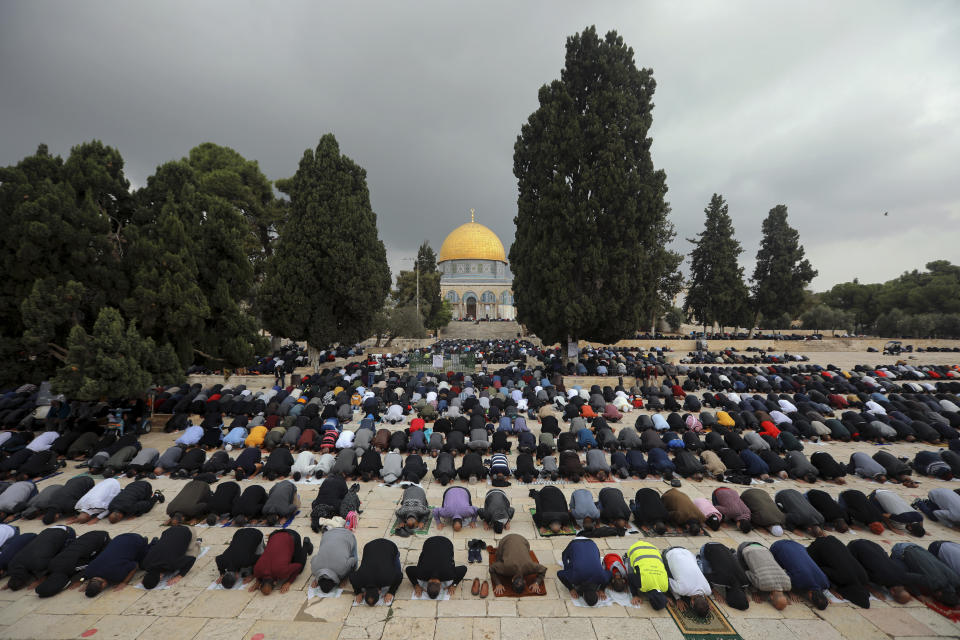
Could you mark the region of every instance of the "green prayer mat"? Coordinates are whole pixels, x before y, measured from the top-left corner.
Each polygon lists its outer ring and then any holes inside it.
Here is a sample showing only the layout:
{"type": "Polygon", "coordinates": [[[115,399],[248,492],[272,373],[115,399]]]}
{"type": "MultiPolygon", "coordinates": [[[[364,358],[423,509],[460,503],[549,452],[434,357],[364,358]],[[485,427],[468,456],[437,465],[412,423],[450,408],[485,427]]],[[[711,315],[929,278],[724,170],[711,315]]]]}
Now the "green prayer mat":
{"type": "MultiPolygon", "coordinates": [[[[544,537],[561,536],[569,536],[577,534],[577,530],[573,525],[568,525],[562,528],[561,528],[559,532],[554,533],[550,529],[542,527],[538,527],[539,534],[544,537]]],[[[536,514],[536,508],[530,508],[529,511],[532,517],[536,514]]]]}
{"type": "MultiPolygon", "coordinates": [[[[429,532],[433,521],[432,511],[435,507],[431,505],[427,508],[431,509],[431,513],[428,517],[424,527],[419,529],[414,530],[413,534],[426,536],[429,532]]],[[[405,526],[403,522],[400,521],[399,517],[395,517],[395,521],[391,527],[389,534],[392,535],[396,535],[396,530],[401,527],[405,526]]]]}
{"type": "Polygon", "coordinates": [[[706,617],[702,618],[695,615],[692,608],[682,601],[668,602],[667,608],[671,616],[685,640],[743,640],[716,605],[712,598],[708,598],[710,609],[706,617]]]}

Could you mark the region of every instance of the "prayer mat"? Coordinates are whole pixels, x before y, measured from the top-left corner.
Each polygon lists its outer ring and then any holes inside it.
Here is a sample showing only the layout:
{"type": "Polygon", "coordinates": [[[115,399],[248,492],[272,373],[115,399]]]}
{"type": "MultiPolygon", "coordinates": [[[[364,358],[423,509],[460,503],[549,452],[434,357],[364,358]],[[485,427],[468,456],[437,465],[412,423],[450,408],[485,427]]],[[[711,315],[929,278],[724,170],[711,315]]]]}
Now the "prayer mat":
{"type": "MultiPolygon", "coordinates": [[[[752,600],[758,604],[768,603],[770,594],[767,592],[752,591],[752,600]]],[[[791,591],[784,594],[790,604],[803,604],[804,600],[797,594],[791,591]]]]}
{"type": "MultiPolygon", "coordinates": [[[[284,522],[272,526],[265,523],[258,523],[254,524],[249,522],[242,526],[247,527],[270,528],[287,528],[301,512],[302,511],[298,510],[284,522]]],[[[232,518],[225,523],[219,526],[224,527],[234,526],[232,518]]]]}
{"type": "Polygon", "coordinates": [[[33,481],[35,484],[46,480],[62,474],[64,472],[60,471],[58,471],[42,477],[33,481]]]}
{"type": "Polygon", "coordinates": [[[710,609],[706,617],[701,618],[695,615],[692,608],[681,600],[674,602],[668,601],[667,608],[670,614],[685,640],[744,640],[730,624],[711,598],[707,598],[710,609]]]}
{"type": "MultiPolygon", "coordinates": [[[[639,528],[639,532],[643,534],[646,537],[682,537],[690,535],[685,530],[674,527],[669,527],[665,533],[659,535],[652,527],[644,526],[639,528]]],[[[709,530],[705,528],[702,528],[699,537],[711,537],[709,530]]]]}
{"type": "Polygon", "coordinates": [[[914,594],[914,597],[921,601],[929,608],[953,622],[960,622],[960,606],[949,607],[928,596],[920,594],[914,594]]]}
{"type": "MultiPolygon", "coordinates": [[[[546,595],[546,589],[544,586],[544,593],[536,593],[531,590],[531,586],[536,582],[536,574],[525,577],[526,587],[523,593],[519,594],[514,593],[511,587],[505,584],[506,590],[503,596],[497,596],[493,591],[491,580],[491,594],[497,597],[515,597],[538,596],[546,595]]],[[[496,554],[497,548],[489,545],[486,548],[488,556],[488,566],[496,562],[496,554]]],[[[538,564],[541,564],[532,549],[529,554],[532,561],[538,564]]]]}
{"type": "MultiPolygon", "coordinates": [[[[563,536],[574,536],[577,534],[577,530],[574,525],[566,525],[557,532],[555,533],[548,528],[538,527],[539,534],[544,537],[563,536]]],[[[529,508],[530,516],[534,516],[536,512],[536,508],[529,508]]]]}
{"type": "MultiPolygon", "coordinates": [[[[416,535],[421,535],[426,536],[429,532],[433,521],[432,510],[436,507],[432,506],[427,506],[431,511],[431,515],[428,515],[427,520],[424,527],[412,531],[416,535]]],[[[390,535],[397,535],[396,533],[397,529],[402,527],[405,525],[400,521],[399,517],[395,517],[394,523],[392,525],[389,532],[390,535]]]]}

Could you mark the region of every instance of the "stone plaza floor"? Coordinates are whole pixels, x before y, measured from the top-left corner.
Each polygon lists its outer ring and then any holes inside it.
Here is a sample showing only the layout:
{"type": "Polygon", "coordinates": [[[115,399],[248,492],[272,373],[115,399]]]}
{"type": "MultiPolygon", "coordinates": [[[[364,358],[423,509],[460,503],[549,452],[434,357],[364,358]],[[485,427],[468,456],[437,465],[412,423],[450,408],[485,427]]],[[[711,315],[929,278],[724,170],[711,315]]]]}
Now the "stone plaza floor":
{"type": "MultiPolygon", "coordinates": [[[[665,609],[657,613],[645,602],[640,608],[575,606],[556,577],[562,551],[573,537],[539,537],[528,511],[533,505],[528,486],[514,482],[506,491],[517,512],[509,532],[525,535],[543,565],[548,566],[545,597],[473,597],[469,588],[474,577],[487,578],[487,553],[482,564],[467,564],[467,540],[480,537],[494,546],[499,536],[478,526],[455,533],[450,526],[429,533],[452,538],[458,561],[468,565],[467,577],[450,601],[413,601],[410,582],[404,580],[391,607],[353,606],[349,589],[337,598],[307,599],[309,568],[302,573],[288,593],[267,596],[242,590],[207,590],[218,576],[213,558],[225,549],[236,528],[230,527],[199,528],[197,534],[210,549],[181,582],[166,590],[146,591],[138,587],[142,572],[124,589],[111,588],[91,600],[75,589],[41,601],[31,590],[0,590],[0,638],[71,638],[161,640],[318,639],[457,640],[681,640],[683,636],[665,609]]],[[[890,601],[872,601],[869,610],[841,603],[819,611],[804,603],[793,602],[784,610],[751,600],[748,611],[737,611],[717,602],[735,629],[745,640],[831,640],[842,638],[861,640],[960,636],[960,626],[914,600],[902,606],[890,601]]],[[[372,539],[388,536],[401,488],[361,482],[362,512],[357,533],[359,548],[372,539]]],[[[768,545],[778,540],[765,530],[754,530],[746,535],[726,524],[708,537],[647,537],[659,547],[684,546],[696,553],[704,542],[715,541],[734,547],[749,539],[768,545]]],[[[159,536],[165,516],[164,505],[158,505],[147,515],[117,524],[77,525],[77,535],[98,525],[113,535],[133,531],[149,537],[159,536]]],[[[640,487],[668,488],[659,478],[602,484],[584,482],[560,485],[567,497],[576,487],[598,492],[602,486],[618,486],[629,500],[640,487]]],[[[877,451],[872,443],[804,443],[806,456],[822,448],[844,463],[854,450],[877,451]]],[[[320,536],[309,529],[309,505],[317,491],[316,485],[299,484],[302,510],[290,526],[316,542],[320,536]]],[[[390,538],[400,547],[403,566],[416,563],[424,536],[390,538]]],[[[889,484],[910,502],[936,486],[960,487],[960,483],[923,478],[916,490],[889,484]]],[[[845,542],[862,535],[886,545],[918,539],[887,530],[881,537],[863,531],[836,535],[845,542]]],[[[928,535],[921,542],[924,546],[935,540],[960,541],[960,531],[927,521],[928,535]]],[[[692,497],[708,497],[721,481],[683,481],[682,490],[692,497]]],[[[637,535],[595,539],[602,553],[625,551],[637,535]]],[[[177,436],[156,431],[142,437],[144,445],[165,449],[177,436]]],[[[162,477],[151,482],[171,500],[185,482],[162,477]]],[[[431,503],[439,506],[444,489],[428,474],[423,483],[431,503]]],[[[897,455],[910,455],[928,446],[904,443],[884,447],[897,455]]],[[[468,485],[475,504],[481,504],[489,486],[484,482],[468,485]]],[[[71,461],[63,473],[40,484],[61,483],[80,472],[71,461]]],[[[760,487],[773,492],[790,486],[803,490],[812,486],[790,480],[760,487]]],[[[858,488],[868,493],[878,485],[849,476],[846,488],[858,488]]],[[[23,532],[43,529],[39,520],[17,522],[23,532]]],[[[842,488],[820,481],[816,486],[836,495],[842,488]]],[[[790,532],[784,535],[807,544],[813,539],[790,532]]],[[[638,414],[629,413],[621,424],[632,424],[638,414]]],[[[267,482],[258,477],[244,482],[267,482]]]]}

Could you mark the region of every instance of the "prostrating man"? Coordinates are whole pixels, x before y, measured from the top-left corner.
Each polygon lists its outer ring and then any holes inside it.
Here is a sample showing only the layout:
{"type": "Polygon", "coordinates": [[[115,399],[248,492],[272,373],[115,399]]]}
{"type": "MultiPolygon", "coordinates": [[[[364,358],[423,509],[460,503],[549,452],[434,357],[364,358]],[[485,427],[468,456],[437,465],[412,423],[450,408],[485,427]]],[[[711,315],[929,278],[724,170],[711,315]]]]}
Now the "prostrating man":
{"type": "Polygon", "coordinates": [[[711,542],[701,547],[698,559],[703,574],[712,585],[724,588],[726,602],[732,607],[739,610],[746,610],[749,606],[746,590],[750,582],[734,551],[721,543],[711,542]]]}
{"type": "Polygon", "coordinates": [[[960,544],[948,541],[934,541],[928,547],[928,551],[960,575],[960,544]]]}
{"type": "Polygon", "coordinates": [[[71,516],[76,513],[76,504],[83,496],[95,486],[95,482],[91,476],[76,476],[65,483],[62,490],[55,493],[50,499],[47,507],[44,512],[42,520],[44,524],[50,525],[62,516],[71,516]]]}
{"type": "Polygon", "coordinates": [[[375,606],[379,601],[384,588],[388,591],[383,597],[384,603],[390,605],[403,578],[398,548],[392,541],[382,538],[369,541],[364,547],[360,565],[348,575],[355,595],[356,603],[365,602],[369,606],[375,606]]]}
{"type": "Polygon", "coordinates": [[[182,525],[174,525],[165,529],[158,540],[152,544],[140,563],[140,568],[146,571],[142,584],[145,589],[152,589],[156,587],[164,576],[171,573],[176,574],[168,580],[167,584],[172,586],[190,571],[196,560],[197,555],[189,555],[190,550],[199,553],[199,544],[196,540],[193,531],[190,527],[182,525]]]}
{"type": "Polygon", "coordinates": [[[228,590],[234,587],[239,578],[246,584],[253,578],[253,569],[263,550],[263,535],[261,531],[255,528],[246,527],[236,530],[226,550],[214,559],[219,572],[218,583],[228,590]]]}
{"type": "Polygon", "coordinates": [[[329,593],[339,585],[358,565],[358,552],[356,538],[351,530],[340,527],[328,529],[324,532],[311,561],[311,571],[313,578],[313,586],[319,588],[324,593],[329,593]]]}
{"type": "Polygon", "coordinates": [[[832,526],[837,532],[844,533],[849,530],[849,516],[845,507],[824,491],[816,489],[809,489],[806,494],[807,501],[822,515],[826,523],[832,526]]]}
{"type": "Polygon", "coordinates": [[[30,500],[37,495],[38,491],[34,482],[27,480],[23,480],[10,485],[0,493],[0,522],[13,519],[26,509],[30,500]]]}
{"type": "Polygon", "coordinates": [[[488,491],[485,497],[484,506],[478,510],[478,517],[483,521],[485,530],[492,527],[496,534],[502,533],[504,529],[509,529],[510,522],[516,513],[505,493],[501,489],[495,488],[488,491]]]}
{"type": "Polygon", "coordinates": [[[210,527],[220,522],[224,522],[229,519],[233,504],[237,499],[241,492],[240,485],[234,481],[226,481],[218,484],[207,503],[207,512],[206,522],[210,527]]]}
{"type": "Polygon", "coordinates": [[[661,610],[666,606],[667,600],[665,595],[669,588],[668,574],[660,551],[650,543],[641,540],[634,543],[628,550],[624,559],[629,568],[627,580],[632,596],[631,601],[633,605],[640,605],[641,595],[646,593],[652,607],[656,610],[661,610]]]}
{"type": "Polygon", "coordinates": [[[878,482],[885,482],[886,478],[886,471],[884,467],[876,461],[868,454],[864,452],[854,452],[850,458],[850,462],[848,466],[848,472],[854,473],[862,478],[868,479],[872,479],[878,482]]]}
{"type": "Polygon", "coordinates": [[[667,522],[669,515],[660,495],[654,488],[641,488],[636,492],[634,500],[629,504],[634,516],[634,520],[639,527],[652,527],[656,535],[662,535],[667,532],[667,522]]]}
{"type": "Polygon", "coordinates": [[[943,488],[936,488],[929,491],[928,495],[935,508],[932,515],[947,526],[960,527],[960,495],[949,489],[943,488]]]}
{"type": "Polygon", "coordinates": [[[786,522],[785,514],[779,509],[768,493],[760,489],[747,489],[741,495],[741,499],[749,508],[751,512],[751,521],[753,526],[766,527],[775,537],[783,534],[783,526],[786,522]]]}
{"type": "Polygon", "coordinates": [[[564,568],[558,572],[557,577],[569,591],[572,598],[582,597],[584,602],[589,606],[594,606],[599,601],[606,600],[605,588],[612,578],[611,572],[606,569],[601,559],[599,550],[595,542],[589,539],[573,539],[562,552],[562,563],[564,568]]]}
{"type": "Polygon", "coordinates": [[[113,498],[108,508],[108,520],[112,523],[117,523],[128,517],[137,517],[150,511],[157,502],[164,503],[164,496],[158,491],[153,491],[151,484],[144,480],[136,480],[125,487],[113,498]]]}
{"type": "Polygon", "coordinates": [[[121,490],[121,486],[117,478],[109,478],[98,483],[77,501],[74,509],[79,513],[71,522],[84,523],[95,517],[99,519],[107,518],[109,506],[113,499],[121,490]]]}
{"type": "Polygon", "coordinates": [[[927,550],[913,543],[902,542],[895,544],[891,552],[891,557],[904,563],[910,572],[917,574],[921,577],[920,590],[928,592],[936,599],[948,607],[956,606],[960,601],[960,575],[927,550]]]}
{"type": "Polygon", "coordinates": [[[712,501],[725,520],[736,524],[742,533],[749,533],[752,527],[751,522],[751,513],[750,509],[741,499],[738,493],[733,489],[726,487],[722,487],[715,489],[712,495],[712,501]]]}
{"type": "Polygon", "coordinates": [[[746,574],[751,584],[757,591],[769,593],[771,602],[776,609],[782,610],[789,604],[785,593],[792,589],[792,583],[789,575],[776,560],[770,550],[757,542],[745,542],[739,546],[737,554],[741,563],[746,569],[746,574]]]}
{"type": "Polygon", "coordinates": [[[671,547],[663,553],[664,562],[668,570],[670,589],[675,598],[687,598],[696,616],[705,617],[709,612],[709,602],[707,598],[712,592],[710,585],[700,568],[693,553],[682,547],[671,547]]]}
{"type": "MultiPolygon", "coordinates": [[[[442,536],[433,536],[424,541],[417,565],[413,565],[406,568],[406,575],[414,587],[415,594],[419,598],[425,590],[431,599],[437,599],[443,589],[447,589],[450,596],[454,595],[457,586],[466,574],[467,569],[464,565],[456,566],[454,559],[454,547],[450,539],[442,536]]],[[[486,597],[482,590],[479,595],[486,597]]]]}
{"type": "Polygon", "coordinates": [[[472,505],[470,493],[465,487],[454,486],[445,490],[443,497],[442,505],[433,510],[433,516],[439,530],[443,528],[443,518],[451,520],[454,531],[460,531],[464,520],[468,520],[468,524],[472,527],[476,527],[477,508],[472,505]]]}
{"type": "Polygon", "coordinates": [[[533,594],[545,594],[544,579],[547,568],[533,561],[530,554],[530,544],[524,537],[517,534],[508,534],[501,539],[495,553],[496,561],[490,564],[490,576],[494,594],[500,597],[506,593],[506,585],[510,586],[514,594],[519,595],[524,594],[527,588],[528,581],[532,582],[529,587],[533,594]]]}
{"type": "Polygon", "coordinates": [[[896,492],[883,489],[879,489],[872,492],[870,498],[881,511],[887,525],[892,529],[904,529],[913,535],[921,537],[925,534],[923,523],[923,514],[910,507],[896,492]]]}
{"type": "Polygon", "coordinates": [[[665,492],[661,497],[668,514],[669,521],[678,527],[686,530],[687,535],[696,536],[702,531],[706,518],[702,511],[693,503],[689,496],[678,489],[674,488],[665,492]]]}
{"type": "Polygon", "coordinates": [[[107,545],[110,541],[110,536],[104,531],[97,530],[84,533],[70,544],[66,546],[48,562],[47,567],[48,571],[45,579],[36,587],[35,591],[40,598],[49,597],[55,595],[69,586],[71,582],[107,545]]]}
{"type": "Polygon", "coordinates": [[[400,505],[396,511],[396,515],[403,524],[408,533],[418,529],[422,529],[426,524],[431,514],[424,489],[416,485],[410,485],[405,488],[401,500],[400,505]]]}
{"type": "Polygon", "coordinates": [[[289,480],[284,480],[273,485],[268,494],[261,511],[267,525],[273,527],[279,522],[284,521],[296,514],[300,506],[300,498],[295,484],[289,480]]]}
{"type": "Polygon", "coordinates": [[[414,453],[410,453],[406,458],[404,462],[400,478],[403,481],[415,483],[420,483],[426,475],[428,470],[424,461],[421,455],[414,453]]]}
{"type": "Polygon", "coordinates": [[[882,512],[875,504],[871,502],[863,492],[854,489],[850,489],[842,492],[839,496],[839,503],[846,509],[849,519],[869,528],[875,534],[879,535],[883,533],[884,529],[882,512]]]}
{"type": "Polygon", "coordinates": [[[903,604],[912,599],[905,586],[922,583],[921,577],[910,573],[904,564],[891,558],[885,549],[875,542],[862,538],[851,541],[847,546],[848,550],[864,569],[870,582],[887,588],[896,601],[903,604]]]}
{"type": "Polygon", "coordinates": [[[139,563],[147,553],[149,542],[144,536],[134,533],[124,533],[113,538],[107,545],[87,566],[83,573],[83,579],[86,583],[85,595],[91,598],[96,596],[108,586],[115,585],[118,590],[124,588],[137,570],[139,563]]]}
{"type": "Polygon", "coordinates": [[[547,486],[539,490],[530,490],[528,495],[535,500],[535,512],[533,517],[535,524],[539,527],[547,529],[555,533],[559,532],[564,526],[570,525],[573,519],[568,508],[565,496],[559,488],[552,486],[547,486]]]}
{"type": "Polygon", "coordinates": [[[601,489],[598,496],[598,500],[600,512],[600,521],[623,531],[628,528],[631,511],[620,489],[612,487],[606,487],[601,489]]]}
{"type": "Polygon", "coordinates": [[[816,607],[821,610],[827,607],[828,601],[823,592],[829,588],[829,580],[809,555],[805,547],[792,540],[780,540],[772,544],[770,550],[776,560],[789,576],[794,589],[805,593],[816,607]]]}
{"type": "Polygon", "coordinates": [[[870,594],[867,586],[869,579],[867,572],[845,545],[833,536],[827,536],[814,540],[807,548],[807,552],[831,582],[836,585],[839,593],[846,599],[863,608],[869,608],[869,600],[870,594]]]}
{"type": "Polygon", "coordinates": [[[194,522],[206,516],[208,512],[208,503],[212,495],[209,484],[202,480],[193,479],[189,481],[171,501],[167,506],[166,512],[169,518],[167,524],[179,525],[185,522],[194,522]]]}
{"type": "Polygon", "coordinates": [[[32,582],[36,580],[34,587],[47,572],[50,561],[67,545],[75,539],[75,531],[70,527],[58,525],[43,530],[17,553],[10,562],[7,568],[9,579],[7,586],[11,591],[16,591],[28,586],[32,582]]]}
{"type": "Polygon", "coordinates": [[[592,530],[600,518],[600,511],[596,504],[593,494],[587,489],[576,489],[572,494],[570,500],[570,513],[577,527],[581,529],[592,530]]]}
{"type": "Polygon", "coordinates": [[[802,493],[794,489],[782,489],[775,494],[775,504],[785,514],[786,527],[791,530],[798,529],[807,531],[811,536],[818,537],[823,535],[822,526],[826,523],[823,515],[812,506],[802,493]]]}
{"type": "Polygon", "coordinates": [[[483,463],[482,457],[478,453],[472,452],[468,452],[463,457],[460,469],[457,470],[457,475],[461,481],[468,482],[474,482],[486,479],[487,475],[487,469],[483,463]]]}
{"type": "Polygon", "coordinates": [[[246,487],[234,503],[231,509],[231,518],[235,526],[245,526],[250,523],[258,522],[262,516],[262,508],[266,501],[267,495],[266,489],[261,485],[256,484],[246,487]]]}
{"type": "Polygon", "coordinates": [[[263,595],[270,595],[276,583],[280,583],[280,593],[286,593],[296,578],[303,570],[307,557],[314,551],[310,538],[301,538],[299,533],[290,529],[277,529],[270,534],[264,551],[254,566],[254,576],[256,580],[250,587],[251,591],[259,589],[263,595]]]}

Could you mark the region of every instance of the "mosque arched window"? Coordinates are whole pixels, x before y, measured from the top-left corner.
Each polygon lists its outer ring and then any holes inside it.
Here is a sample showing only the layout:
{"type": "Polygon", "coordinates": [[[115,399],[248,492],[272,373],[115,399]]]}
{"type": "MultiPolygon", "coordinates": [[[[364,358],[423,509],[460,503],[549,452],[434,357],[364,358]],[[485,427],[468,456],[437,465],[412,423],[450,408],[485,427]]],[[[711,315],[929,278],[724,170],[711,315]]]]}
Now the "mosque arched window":
{"type": "Polygon", "coordinates": [[[485,291],[481,297],[481,302],[486,303],[495,303],[497,299],[495,294],[491,291],[485,291]]]}
{"type": "Polygon", "coordinates": [[[456,291],[450,290],[446,295],[446,299],[452,303],[452,304],[456,304],[459,300],[458,293],[457,295],[456,291]]]}

